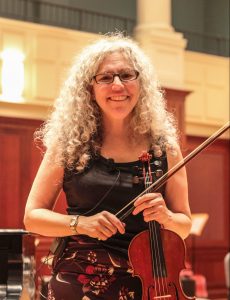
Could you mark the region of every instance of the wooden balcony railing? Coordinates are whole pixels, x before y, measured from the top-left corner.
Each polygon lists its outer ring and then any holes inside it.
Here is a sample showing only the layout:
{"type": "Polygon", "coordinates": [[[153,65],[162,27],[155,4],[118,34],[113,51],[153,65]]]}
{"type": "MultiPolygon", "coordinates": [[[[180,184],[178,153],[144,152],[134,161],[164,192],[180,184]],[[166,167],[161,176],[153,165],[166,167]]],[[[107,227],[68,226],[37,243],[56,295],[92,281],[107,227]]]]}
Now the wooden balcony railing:
{"type": "Polygon", "coordinates": [[[61,27],[90,32],[97,33],[105,33],[117,30],[124,32],[125,34],[132,35],[133,30],[136,21],[133,19],[117,16],[110,14],[105,14],[77,8],[69,5],[63,5],[51,3],[47,1],[29,0],[0,0],[0,16],[2,17],[15,19],[37,23],[61,27]]]}

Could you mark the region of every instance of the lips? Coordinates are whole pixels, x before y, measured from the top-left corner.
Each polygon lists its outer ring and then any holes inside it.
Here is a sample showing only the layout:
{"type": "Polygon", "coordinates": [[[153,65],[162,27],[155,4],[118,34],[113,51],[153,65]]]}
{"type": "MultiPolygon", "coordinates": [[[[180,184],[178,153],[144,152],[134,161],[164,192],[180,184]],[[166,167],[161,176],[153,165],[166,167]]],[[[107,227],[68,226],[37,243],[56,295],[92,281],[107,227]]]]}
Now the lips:
{"type": "Polygon", "coordinates": [[[122,95],[124,96],[113,96],[108,98],[108,100],[115,101],[124,101],[128,99],[130,97],[126,95],[122,95]]]}

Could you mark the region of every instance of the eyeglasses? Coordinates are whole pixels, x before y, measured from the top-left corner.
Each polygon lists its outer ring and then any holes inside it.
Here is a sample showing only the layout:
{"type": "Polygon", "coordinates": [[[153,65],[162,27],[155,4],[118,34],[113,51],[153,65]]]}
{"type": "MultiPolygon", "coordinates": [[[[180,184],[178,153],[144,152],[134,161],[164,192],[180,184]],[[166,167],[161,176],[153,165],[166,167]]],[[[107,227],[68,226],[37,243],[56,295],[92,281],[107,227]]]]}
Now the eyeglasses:
{"type": "Polygon", "coordinates": [[[117,76],[118,76],[121,82],[127,82],[131,81],[136,80],[139,75],[139,72],[135,70],[126,70],[128,71],[123,71],[120,73],[110,73],[98,74],[94,76],[93,77],[93,78],[97,84],[109,84],[113,82],[116,75],[117,76]]]}

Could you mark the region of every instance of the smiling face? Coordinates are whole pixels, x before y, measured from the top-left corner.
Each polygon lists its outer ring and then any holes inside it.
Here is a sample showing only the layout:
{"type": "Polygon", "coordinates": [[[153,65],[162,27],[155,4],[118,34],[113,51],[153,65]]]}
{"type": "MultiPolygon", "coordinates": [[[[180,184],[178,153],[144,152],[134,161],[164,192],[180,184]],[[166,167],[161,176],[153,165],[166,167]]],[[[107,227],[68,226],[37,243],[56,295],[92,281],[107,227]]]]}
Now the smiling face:
{"type": "MultiPolygon", "coordinates": [[[[140,84],[138,78],[134,80],[130,81],[121,81],[117,75],[112,83],[97,83],[93,79],[93,96],[95,100],[100,108],[103,114],[104,119],[112,120],[117,119],[123,120],[129,117],[138,100],[140,92],[140,84]]],[[[113,73],[120,73],[125,71],[134,69],[131,63],[125,58],[123,54],[119,52],[115,52],[107,56],[103,61],[98,69],[97,74],[113,73]]]]}

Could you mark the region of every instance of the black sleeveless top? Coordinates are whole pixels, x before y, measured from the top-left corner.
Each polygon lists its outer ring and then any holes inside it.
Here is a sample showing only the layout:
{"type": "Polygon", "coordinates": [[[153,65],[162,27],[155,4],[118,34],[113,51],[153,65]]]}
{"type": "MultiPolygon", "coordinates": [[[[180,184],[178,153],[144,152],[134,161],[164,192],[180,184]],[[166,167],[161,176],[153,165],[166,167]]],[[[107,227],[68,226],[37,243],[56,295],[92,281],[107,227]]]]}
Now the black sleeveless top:
{"type": "MultiPolygon", "coordinates": [[[[144,190],[144,183],[142,179],[142,162],[138,161],[122,163],[116,163],[111,159],[107,159],[101,156],[99,156],[90,160],[87,168],[83,172],[71,171],[66,169],[64,174],[63,189],[66,195],[67,202],[68,206],[67,210],[68,214],[77,214],[87,216],[92,215],[104,210],[108,211],[115,214],[144,190]]],[[[104,247],[127,255],[128,246],[132,238],[138,233],[148,228],[148,224],[143,219],[142,212],[135,216],[131,214],[123,221],[126,223],[125,234],[118,233],[105,241],[101,241],[104,247]]],[[[152,156],[150,164],[154,179],[160,176],[167,171],[167,159],[165,153],[159,157],[155,157],[151,151],[152,156]]],[[[159,192],[164,193],[165,187],[163,186],[159,192]]]]}

